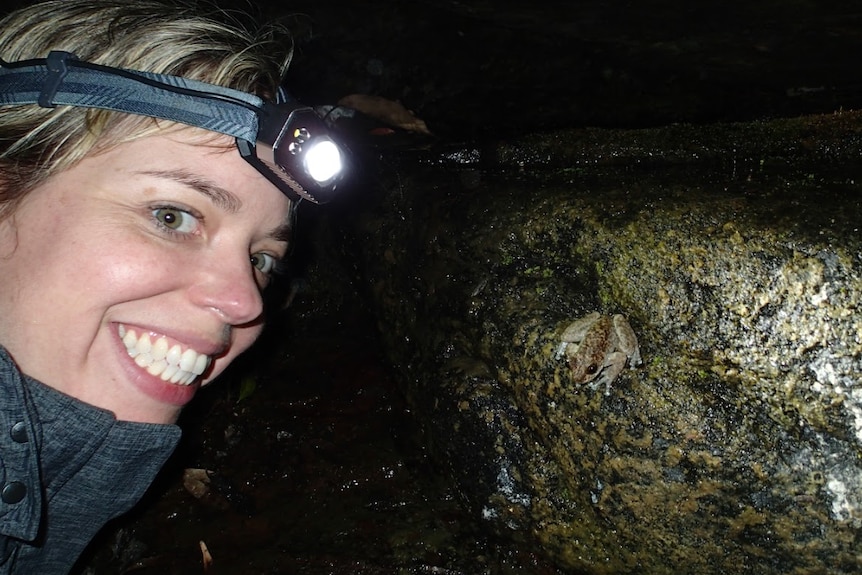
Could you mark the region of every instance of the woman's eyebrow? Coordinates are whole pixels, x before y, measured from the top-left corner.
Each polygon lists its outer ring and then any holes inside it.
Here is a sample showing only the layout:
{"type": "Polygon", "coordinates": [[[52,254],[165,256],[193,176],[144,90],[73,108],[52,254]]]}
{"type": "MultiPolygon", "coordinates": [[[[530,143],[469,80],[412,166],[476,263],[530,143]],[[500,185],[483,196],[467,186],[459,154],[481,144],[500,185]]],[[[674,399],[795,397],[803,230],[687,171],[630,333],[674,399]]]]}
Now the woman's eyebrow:
{"type": "Polygon", "coordinates": [[[182,170],[144,170],[136,173],[172,180],[196,191],[206,196],[218,207],[230,213],[236,213],[242,208],[242,201],[233,193],[203,178],[182,170]]]}
{"type": "Polygon", "coordinates": [[[267,235],[271,238],[281,242],[290,243],[293,235],[293,227],[292,222],[288,221],[273,229],[267,235]]]}

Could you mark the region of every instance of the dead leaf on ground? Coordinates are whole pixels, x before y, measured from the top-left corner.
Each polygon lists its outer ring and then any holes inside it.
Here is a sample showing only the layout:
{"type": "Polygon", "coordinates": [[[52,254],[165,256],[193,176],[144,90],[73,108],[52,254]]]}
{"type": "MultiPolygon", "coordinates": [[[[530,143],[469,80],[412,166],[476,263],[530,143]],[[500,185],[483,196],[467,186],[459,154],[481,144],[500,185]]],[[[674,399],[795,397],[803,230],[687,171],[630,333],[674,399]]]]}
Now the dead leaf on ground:
{"type": "Polygon", "coordinates": [[[352,94],[343,97],[338,101],[338,105],[351,108],[391,126],[412,132],[432,135],[425,122],[416,116],[412,111],[405,108],[400,102],[387,99],[379,96],[360,94],[352,94]]]}
{"type": "Polygon", "coordinates": [[[200,499],[209,493],[210,481],[210,473],[207,469],[188,468],[183,471],[182,480],[184,488],[195,498],[200,499]]]}

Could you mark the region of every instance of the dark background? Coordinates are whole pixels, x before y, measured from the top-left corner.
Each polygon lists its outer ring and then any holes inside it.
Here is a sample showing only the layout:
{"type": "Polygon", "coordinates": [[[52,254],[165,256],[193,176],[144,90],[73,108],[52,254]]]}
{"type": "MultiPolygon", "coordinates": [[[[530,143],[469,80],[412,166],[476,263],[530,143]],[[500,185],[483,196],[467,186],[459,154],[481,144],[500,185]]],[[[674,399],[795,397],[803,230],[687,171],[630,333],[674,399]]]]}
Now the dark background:
{"type": "Polygon", "coordinates": [[[682,122],[700,123],[774,118],[858,108],[862,94],[859,66],[862,44],[862,6],[852,2],[777,1],[683,2],[678,0],[553,2],[549,1],[517,2],[507,0],[338,2],[301,0],[260,6],[281,16],[290,15],[298,44],[288,82],[294,94],[310,103],[327,103],[349,93],[373,94],[399,101],[427,121],[430,129],[446,140],[515,136],[530,131],[587,126],[634,128],[682,122]]]}

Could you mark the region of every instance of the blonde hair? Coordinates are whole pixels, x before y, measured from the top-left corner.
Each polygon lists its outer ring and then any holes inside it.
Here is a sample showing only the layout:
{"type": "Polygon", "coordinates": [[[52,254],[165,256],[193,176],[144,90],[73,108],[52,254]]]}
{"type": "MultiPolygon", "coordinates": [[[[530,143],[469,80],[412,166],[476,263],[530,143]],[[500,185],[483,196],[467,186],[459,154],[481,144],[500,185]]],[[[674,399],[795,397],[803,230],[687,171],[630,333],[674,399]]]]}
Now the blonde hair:
{"type": "MultiPolygon", "coordinates": [[[[248,92],[272,100],[290,60],[292,43],[286,28],[275,24],[255,25],[247,13],[220,9],[208,3],[179,0],[49,0],[11,13],[0,21],[0,58],[8,62],[45,57],[52,49],[72,52],[81,60],[109,66],[181,76],[248,92]]],[[[66,169],[85,156],[146,135],[158,129],[157,119],[108,111],[65,106],[42,108],[36,105],[0,106],[0,219],[9,215],[27,192],[56,172],[66,169]]]]}

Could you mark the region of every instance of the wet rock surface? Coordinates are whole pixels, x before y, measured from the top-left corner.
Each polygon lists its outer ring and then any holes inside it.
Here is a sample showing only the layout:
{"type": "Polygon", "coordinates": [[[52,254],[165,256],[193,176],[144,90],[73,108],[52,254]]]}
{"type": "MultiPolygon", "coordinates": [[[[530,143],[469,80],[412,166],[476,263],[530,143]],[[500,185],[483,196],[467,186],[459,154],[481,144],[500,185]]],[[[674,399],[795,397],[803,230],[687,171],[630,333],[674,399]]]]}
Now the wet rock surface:
{"type": "MultiPolygon", "coordinates": [[[[696,573],[854,572],[859,566],[855,549],[860,526],[860,476],[862,339],[859,220],[862,214],[854,136],[862,125],[856,113],[753,125],[715,126],[699,143],[713,152],[709,162],[652,160],[655,147],[677,129],[615,134],[623,140],[649,142],[647,153],[602,167],[602,153],[573,159],[566,146],[512,145],[510,158],[544,158],[534,164],[517,159],[495,171],[466,163],[432,165],[392,182],[383,200],[350,240],[372,292],[384,345],[437,460],[445,462],[476,517],[514,541],[535,543],[565,569],[589,573],[675,573],[681,564],[696,573]],[[558,349],[565,326],[593,310],[626,315],[637,333],[645,365],[622,373],[608,389],[576,384],[558,349]],[[767,130],[775,139],[751,137],[748,155],[733,153],[736,135],[767,130]],[[800,141],[818,142],[806,161],[800,141]],[[828,165],[817,150],[833,150],[828,165]]],[[[578,133],[549,136],[546,144],[578,140],[578,133]]]]}

